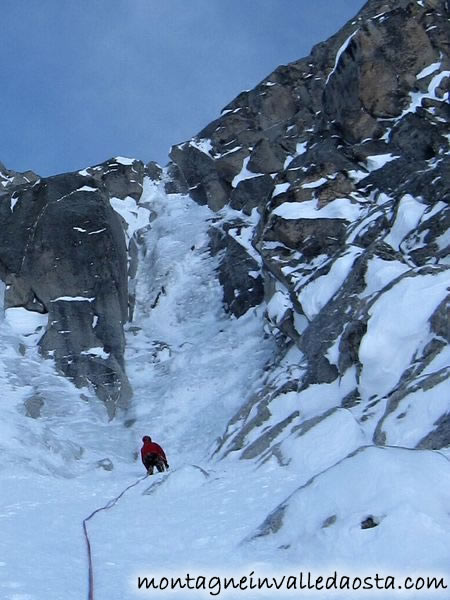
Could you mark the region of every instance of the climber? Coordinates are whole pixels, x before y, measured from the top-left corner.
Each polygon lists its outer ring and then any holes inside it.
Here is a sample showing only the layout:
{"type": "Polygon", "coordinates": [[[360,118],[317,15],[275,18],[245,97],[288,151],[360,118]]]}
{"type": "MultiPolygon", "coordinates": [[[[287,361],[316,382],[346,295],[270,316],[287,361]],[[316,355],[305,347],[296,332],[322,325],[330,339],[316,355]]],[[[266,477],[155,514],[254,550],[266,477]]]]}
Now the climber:
{"type": "Polygon", "coordinates": [[[141,455],[142,461],[147,470],[148,475],[152,475],[155,465],[159,473],[168,469],[169,465],[164,450],[157,443],[153,442],[149,436],[145,435],[142,439],[143,443],[141,450],[141,455]]]}

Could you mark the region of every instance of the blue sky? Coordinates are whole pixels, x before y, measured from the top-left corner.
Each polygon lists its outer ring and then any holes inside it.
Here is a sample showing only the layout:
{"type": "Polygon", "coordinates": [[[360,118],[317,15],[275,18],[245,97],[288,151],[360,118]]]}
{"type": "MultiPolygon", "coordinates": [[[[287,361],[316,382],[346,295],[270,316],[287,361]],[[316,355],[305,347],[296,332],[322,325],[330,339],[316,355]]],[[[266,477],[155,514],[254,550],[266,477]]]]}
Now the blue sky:
{"type": "Polygon", "coordinates": [[[217,116],[221,109],[242,90],[251,88],[278,66],[308,55],[312,45],[329,37],[364,5],[362,0],[258,0],[114,0],[2,0],[0,55],[2,89],[0,95],[0,160],[9,168],[16,170],[32,169],[43,176],[79,169],[117,155],[129,156],[165,164],[171,146],[191,137],[217,116]]]}

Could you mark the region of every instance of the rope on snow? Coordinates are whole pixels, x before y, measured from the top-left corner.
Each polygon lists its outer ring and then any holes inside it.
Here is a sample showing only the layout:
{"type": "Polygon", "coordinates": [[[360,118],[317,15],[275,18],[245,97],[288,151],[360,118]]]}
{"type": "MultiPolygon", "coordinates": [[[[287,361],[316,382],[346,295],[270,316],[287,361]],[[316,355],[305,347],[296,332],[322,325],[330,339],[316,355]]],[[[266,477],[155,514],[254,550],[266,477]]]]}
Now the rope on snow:
{"type": "Polygon", "coordinates": [[[127,487],[116,497],[111,500],[104,506],[96,509],[87,517],[83,521],[83,530],[86,544],[88,559],[88,600],[94,600],[94,577],[92,555],[91,545],[87,527],[87,522],[96,514],[101,511],[108,510],[112,508],[128,490],[137,485],[146,478],[149,476],[146,474],[127,487]]]}

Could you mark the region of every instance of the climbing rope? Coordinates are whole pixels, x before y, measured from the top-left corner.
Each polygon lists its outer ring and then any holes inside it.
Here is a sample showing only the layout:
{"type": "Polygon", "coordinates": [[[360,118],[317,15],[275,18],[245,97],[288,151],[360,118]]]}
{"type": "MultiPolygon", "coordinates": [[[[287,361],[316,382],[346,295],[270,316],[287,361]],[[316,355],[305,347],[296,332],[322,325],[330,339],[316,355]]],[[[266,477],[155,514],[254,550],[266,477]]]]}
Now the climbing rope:
{"type": "Polygon", "coordinates": [[[94,577],[92,555],[91,545],[87,527],[87,523],[93,516],[102,511],[111,509],[127,491],[135,486],[148,477],[148,473],[127,487],[116,497],[109,501],[106,505],[95,510],[87,517],[83,521],[83,530],[86,544],[88,559],[88,600],[94,600],[94,577]]]}

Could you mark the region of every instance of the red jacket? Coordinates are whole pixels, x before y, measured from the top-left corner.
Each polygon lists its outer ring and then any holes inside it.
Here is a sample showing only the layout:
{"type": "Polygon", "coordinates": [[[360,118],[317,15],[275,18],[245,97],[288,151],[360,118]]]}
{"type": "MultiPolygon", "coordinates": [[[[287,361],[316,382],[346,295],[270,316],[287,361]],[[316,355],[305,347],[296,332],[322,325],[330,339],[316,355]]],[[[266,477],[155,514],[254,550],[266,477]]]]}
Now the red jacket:
{"type": "Polygon", "coordinates": [[[149,454],[154,453],[161,457],[165,463],[167,461],[166,456],[164,450],[157,443],[153,442],[145,441],[141,449],[141,457],[143,462],[145,457],[149,454]]]}

